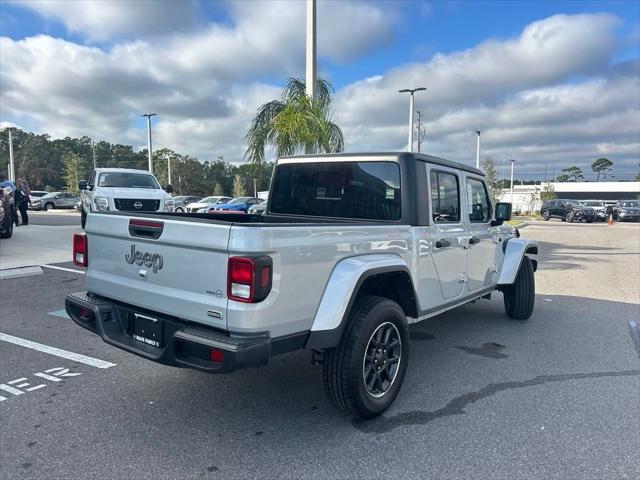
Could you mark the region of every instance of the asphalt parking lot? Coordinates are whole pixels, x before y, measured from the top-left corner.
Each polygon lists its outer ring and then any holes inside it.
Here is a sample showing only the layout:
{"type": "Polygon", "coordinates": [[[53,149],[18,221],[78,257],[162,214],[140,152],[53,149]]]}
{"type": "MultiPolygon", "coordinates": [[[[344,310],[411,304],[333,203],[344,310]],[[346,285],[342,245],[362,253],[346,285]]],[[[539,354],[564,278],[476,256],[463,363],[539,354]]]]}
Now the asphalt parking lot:
{"type": "MultiPolygon", "coordinates": [[[[54,265],[68,270],[45,268],[42,275],[0,281],[0,384],[11,387],[0,392],[0,478],[329,478],[587,478],[640,478],[640,361],[630,337],[627,322],[640,319],[640,224],[574,224],[535,222],[522,230],[522,235],[541,241],[535,313],[527,323],[507,319],[500,293],[411,327],[411,360],[404,385],[394,405],[380,419],[358,423],[331,408],[322,391],[321,368],[311,364],[308,351],[277,357],[267,366],[226,376],[215,376],[153,364],[104,344],[99,338],[75,326],[64,314],[64,295],[83,289],[83,274],[69,264],[54,265]]],[[[50,227],[63,230],[62,236],[70,236],[71,227],[50,227]]]]}

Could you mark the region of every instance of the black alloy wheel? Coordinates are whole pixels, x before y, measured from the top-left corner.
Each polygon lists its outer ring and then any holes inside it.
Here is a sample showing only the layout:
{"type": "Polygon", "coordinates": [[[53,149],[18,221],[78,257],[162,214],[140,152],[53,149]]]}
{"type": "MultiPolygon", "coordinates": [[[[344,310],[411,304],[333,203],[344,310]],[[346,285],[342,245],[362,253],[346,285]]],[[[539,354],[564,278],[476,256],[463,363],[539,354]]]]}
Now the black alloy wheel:
{"type": "Polygon", "coordinates": [[[402,343],[399,331],[393,323],[389,322],[385,322],[378,327],[371,336],[368,343],[363,361],[363,380],[368,394],[375,398],[379,398],[385,395],[389,390],[393,384],[397,376],[402,358],[402,343]]]}

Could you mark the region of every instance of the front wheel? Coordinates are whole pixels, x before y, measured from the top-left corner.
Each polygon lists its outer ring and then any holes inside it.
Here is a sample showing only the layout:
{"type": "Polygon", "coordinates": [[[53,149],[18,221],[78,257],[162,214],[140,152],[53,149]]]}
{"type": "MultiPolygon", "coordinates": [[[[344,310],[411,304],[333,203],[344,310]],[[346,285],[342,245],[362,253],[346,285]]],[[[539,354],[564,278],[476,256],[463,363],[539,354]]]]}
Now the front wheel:
{"type": "Polygon", "coordinates": [[[182,207],[177,207],[175,210],[176,213],[183,213],[184,211],[182,207]]]}
{"type": "Polygon", "coordinates": [[[523,258],[514,283],[503,288],[503,292],[505,311],[510,318],[521,320],[527,320],[531,315],[533,311],[535,300],[535,280],[533,266],[531,260],[525,255],[523,258]]]}
{"type": "Polygon", "coordinates": [[[371,296],[364,296],[357,299],[349,316],[348,323],[339,345],[332,349],[325,350],[323,368],[323,378],[325,391],[330,401],[335,407],[361,419],[373,418],[384,412],[391,404],[398,394],[403,382],[407,368],[409,355],[408,328],[404,312],[396,302],[381,297],[371,296]]]}
{"type": "Polygon", "coordinates": [[[566,212],[565,217],[565,221],[569,223],[572,223],[574,219],[574,214],[571,212],[566,212]]]}
{"type": "Polygon", "coordinates": [[[46,203],[43,208],[44,211],[48,211],[50,208],[54,208],[54,204],[50,203],[46,203]]]}
{"type": "Polygon", "coordinates": [[[0,230],[0,238],[11,238],[13,233],[14,221],[13,212],[11,208],[7,208],[5,211],[5,216],[3,220],[3,224],[0,230]]]}

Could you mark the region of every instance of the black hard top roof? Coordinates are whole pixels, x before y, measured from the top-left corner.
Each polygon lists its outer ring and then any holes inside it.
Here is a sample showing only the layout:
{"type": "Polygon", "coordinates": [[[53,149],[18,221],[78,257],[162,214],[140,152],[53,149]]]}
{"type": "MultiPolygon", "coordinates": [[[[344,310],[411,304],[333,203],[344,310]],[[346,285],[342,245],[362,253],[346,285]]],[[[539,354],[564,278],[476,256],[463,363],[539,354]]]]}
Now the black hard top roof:
{"type": "Polygon", "coordinates": [[[411,158],[422,161],[440,165],[473,173],[477,175],[484,176],[484,172],[469,165],[426,154],[413,152],[360,152],[348,153],[344,152],[342,153],[316,154],[285,156],[278,158],[285,159],[307,158],[346,157],[395,157],[407,159],[411,158]]]}

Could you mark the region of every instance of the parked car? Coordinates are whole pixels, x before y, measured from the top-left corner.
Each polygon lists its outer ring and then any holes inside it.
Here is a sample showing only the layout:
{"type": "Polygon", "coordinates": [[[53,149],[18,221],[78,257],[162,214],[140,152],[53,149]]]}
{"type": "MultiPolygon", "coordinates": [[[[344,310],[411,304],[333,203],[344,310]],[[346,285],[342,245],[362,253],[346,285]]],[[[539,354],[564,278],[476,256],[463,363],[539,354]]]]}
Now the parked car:
{"type": "Polygon", "coordinates": [[[464,315],[481,316],[495,313],[493,308],[480,311],[470,303],[501,291],[507,316],[524,321],[532,315],[535,299],[535,273],[538,263],[538,246],[504,222],[511,218],[511,204],[492,203],[483,172],[470,166],[422,154],[404,153],[320,155],[280,158],[275,165],[266,216],[212,214],[200,217],[165,215],[161,212],[139,216],[92,214],[87,221],[86,232],[73,237],[73,257],[76,264],[86,266],[86,291],[66,296],[66,311],[76,324],[101,337],[107,343],[151,361],[213,373],[223,373],[267,364],[273,356],[306,348],[322,366],[325,391],[333,405],[357,418],[372,418],[384,412],[398,395],[410,363],[409,325],[465,304],[464,315]]]}
{"type": "Polygon", "coordinates": [[[594,209],[590,207],[587,207],[579,201],[575,200],[556,199],[545,201],[543,204],[540,211],[541,218],[546,221],[552,218],[559,218],[562,220],[570,223],[576,221],[585,221],[588,223],[592,223],[596,218],[596,214],[594,209]]]}
{"type": "Polygon", "coordinates": [[[5,182],[7,186],[0,186],[0,238],[11,238],[13,232],[14,220],[16,213],[14,205],[14,191],[13,186],[9,186],[9,182],[5,182]]]}
{"type": "Polygon", "coordinates": [[[595,220],[600,221],[606,221],[607,217],[607,207],[604,201],[600,200],[585,200],[580,202],[587,207],[593,208],[595,212],[595,220]]]}
{"type": "Polygon", "coordinates": [[[213,210],[209,209],[209,213],[233,212],[238,213],[238,212],[247,213],[250,207],[254,205],[262,203],[263,199],[258,198],[254,197],[236,197],[225,204],[217,205],[213,210]]]}
{"type": "Polygon", "coordinates": [[[186,212],[193,213],[205,213],[216,206],[220,204],[224,204],[231,200],[231,197],[221,196],[210,196],[202,199],[194,203],[188,204],[186,208],[186,212]]]}
{"type": "Polygon", "coordinates": [[[636,200],[620,200],[615,204],[613,211],[614,219],[621,221],[636,221],[640,220],[640,201],[636,200]]]}
{"type": "Polygon", "coordinates": [[[184,212],[188,205],[192,203],[199,202],[202,197],[194,196],[177,196],[173,197],[174,205],[174,211],[178,213],[184,212]]]}
{"type": "Polygon", "coordinates": [[[32,208],[31,204],[42,197],[48,194],[50,192],[42,191],[36,191],[32,190],[29,195],[30,201],[29,209],[33,209],[32,208]]]}
{"type": "Polygon", "coordinates": [[[80,200],[80,196],[67,192],[52,192],[41,197],[31,203],[31,208],[34,210],[42,210],[46,211],[50,209],[65,209],[74,208],[75,204],[80,200]]]}
{"type": "Polygon", "coordinates": [[[78,186],[80,190],[82,203],[81,208],[81,227],[85,227],[87,216],[90,212],[113,211],[155,212],[160,211],[172,212],[174,208],[174,202],[170,194],[173,193],[173,187],[169,184],[163,189],[155,177],[147,171],[134,169],[112,168],[97,168],[91,174],[88,181],[80,181],[78,186]]]}
{"type": "Polygon", "coordinates": [[[260,203],[258,203],[253,205],[249,208],[247,213],[252,214],[261,214],[265,213],[267,205],[267,200],[264,200],[260,203]]]}

